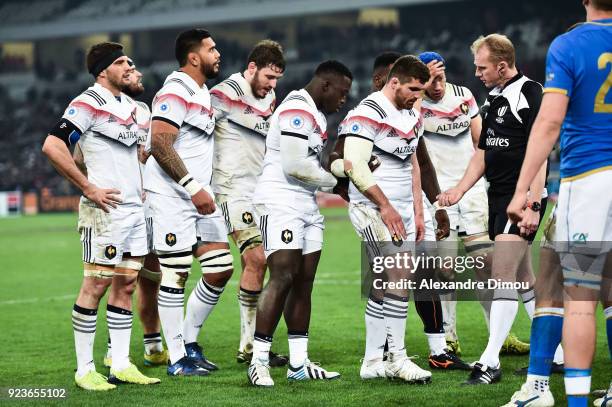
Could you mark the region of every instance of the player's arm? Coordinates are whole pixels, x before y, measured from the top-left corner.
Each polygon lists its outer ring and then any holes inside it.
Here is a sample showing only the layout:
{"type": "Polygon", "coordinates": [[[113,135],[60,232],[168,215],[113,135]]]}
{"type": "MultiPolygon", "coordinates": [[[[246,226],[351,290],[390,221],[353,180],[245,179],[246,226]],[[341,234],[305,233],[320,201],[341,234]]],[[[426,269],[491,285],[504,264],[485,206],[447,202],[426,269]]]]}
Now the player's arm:
{"type": "Polygon", "coordinates": [[[458,202],[463,196],[484,174],[485,169],[484,150],[478,148],[472,157],[464,175],[458,184],[454,187],[444,192],[438,196],[438,201],[441,206],[451,206],[458,202]]]}
{"type": "Polygon", "coordinates": [[[349,134],[346,137],[344,147],[344,160],[350,163],[351,167],[347,172],[348,176],[358,190],[379,208],[382,219],[392,235],[400,236],[405,240],[406,234],[402,218],[396,210],[390,203],[388,199],[381,189],[376,183],[372,173],[368,165],[373,149],[373,141],[366,137],[349,134]]]}
{"type": "Polygon", "coordinates": [[[309,185],[314,186],[326,191],[330,191],[337,183],[336,178],[330,173],[326,171],[315,161],[308,159],[309,153],[308,135],[287,130],[282,130],[280,140],[281,162],[284,173],[296,179],[309,185]]]}
{"type": "Polygon", "coordinates": [[[482,120],[481,115],[477,114],[471,118],[470,125],[470,129],[473,145],[475,150],[478,150],[478,146],[480,135],[482,131],[482,120]]]}
{"type": "MultiPolygon", "coordinates": [[[[421,137],[418,144],[416,154],[420,170],[420,179],[421,187],[430,203],[436,205],[437,196],[441,193],[436,172],[427,150],[426,144],[423,137],[421,137]]],[[[436,208],[435,216],[437,225],[436,237],[439,241],[449,236],[450,232],[450,222],[446,210],[442,208],[436,208]]]]}
{"type": "Polygon", "coordinates": [[[75,163],[81,172],[86,176],[87,176],[87,169],[85,165],[84,158],[79,142],[75,146],[72,156],[75,163]]]}
{"type": "Polygon", "coordinates": [[[415,219],[416,242],[422,241],[425,233],[423,200],[419,198],[422,196],[421,181],[421,173],[417,157],[413,154],[411,158],[412,168],[412,190],[414,199],[413,203],[415,219]]]}
{"type": "Polygon", "coordinates": [[[214,212],[215,208],[214,202],[211,196],[203,189],[202,185],[189,174],[182,160],[174,148],[174,143],[178,136],[179,129],[175,124],[168,123],[167,121],[154,118],[151,123],[151,153],[159,165],[168,175],[172,179],[186,189],[191,196],[192,202],[200,214],[209,214],[214,212]]]}
{"type": "Polygon", "coordinates": [[[521,221],[523,209],[527,201],[527,193],[538,175],[542,173],[542,168],[544,168],[544,176],[547,159],[557,141],[568,106],[569,98],[566,94],[552,93],[545,93],[539,112],[531,131],[525,157],[517,184],[514,196],[508,208],[508,214],[510,219],[514,222],[521,221]]]}
{"type": "MultiPolygon", "coordinates": [[[[71,121],[63,117],[51,131],[46,138],[42,147],[42,151],[47,157],[58,172],[74,185],[82,191],[83,195],[93,202],[107,213],[109,210],[107,205],[114,207],[122,200],[117,196],[121,192],[116,189],[107,189],[99,188],[88,180],[87,176],[80,170],[75,162],[68,147],[77,143],[82,133],[81,129],[71,121]]],[[[72,115],[80,124],[82,128],[88,128],[93,120],[88,113],[84,109],[70,108],[74,112],[72,115]]]]}

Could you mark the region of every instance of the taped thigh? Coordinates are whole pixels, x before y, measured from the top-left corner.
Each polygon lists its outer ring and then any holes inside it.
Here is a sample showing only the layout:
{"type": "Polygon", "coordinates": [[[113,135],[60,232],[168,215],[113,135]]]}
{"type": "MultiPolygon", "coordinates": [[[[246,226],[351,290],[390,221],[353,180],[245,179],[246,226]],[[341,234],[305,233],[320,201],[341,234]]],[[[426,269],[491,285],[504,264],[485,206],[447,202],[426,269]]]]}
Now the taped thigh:
{"type": "Polygon", "coordinates": [[[145,278],[156,283],[160,283],[162,278],[162,273],[160,272],[155,272],[148,269],[144,267],[142,267],[137,275],[141,278],[145,278]]]}
{"type": "Polygon", "coordinates": [[[233,258],[229,249],[215,249],[204,253],[198,257],[201,266],[202,274],[208,274],[219,273],[229,271],[233,269],[233,258]]]}
{"type": "Polygon", "coordinates": [[[237,246],[241,255],[247,250],[260,246],[262,243],[262,237],[260,231],[258,227],[247,228],[249,229],[239,230],[234,230],[233,234],[237,246]]]}
{"type": "Polygon", "coordinates": [[[84,263],[84,277],[89,277],[103,279],[112,279],[115,273],[114,267],[107,266],[90,263],[84,263]]]}
{"type": "Polygon", "coordinates": [[[193,256],[191,250],[186,251],[176,252],[159,252],[157,253],[160,265],[161,275],[162,273],[161,282],[162,286],[174,288],[183,288],[190,272],[193,259],[193,256]]]}
{"type": "Polygon", "coordinates": [[[493,248],[494,242],[490,240],[488,232],[483,232],[481,233],[467,236],[463,238],[463,241],[467,256],[475,257],[484,255],[491,252],[493,248]]]}

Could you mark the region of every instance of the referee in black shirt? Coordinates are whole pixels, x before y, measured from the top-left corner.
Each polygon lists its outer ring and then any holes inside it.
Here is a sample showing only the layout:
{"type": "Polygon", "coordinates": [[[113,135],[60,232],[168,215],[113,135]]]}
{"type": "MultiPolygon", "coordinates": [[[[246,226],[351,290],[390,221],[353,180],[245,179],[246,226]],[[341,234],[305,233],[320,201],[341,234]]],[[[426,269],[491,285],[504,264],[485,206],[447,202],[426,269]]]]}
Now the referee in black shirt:
{"type": "Polygon", "coordinates": [[[534,278],[529,251],[529,242],[533,240],[546,205],[545,183],[547,167],[543,166],[530,188],[530,202],[526,209],[524,226],[520,228],[508,221],[506,209],[512,198],[524,158],[530,131],[539,109],[542,97],[542,86],[526,77],[516,68],[514,46],[507,37],[499,34],[492,34],[476,40],[472,46],[476,75],[491,91],[482,107],[483,125],[478,147],[462,179],[457,186],[441,194],[438,199],[440,206],[454,205],[484,174],[489,184],[488,196],[489,204],[489,236],[495,243],[493,257],[492,278],[508,282],[520,281],[528,283],[529,288],[523,291],[503,289],[495,289],[490,314],[490,330],[488,344],[465,384],[489,384],[499,381],[501,377],[499,354],[505,339],[509,333],[518,310],[518,294],[520,293],[527,311],[532,319],[535,306],[533,287],[534,278]]]}

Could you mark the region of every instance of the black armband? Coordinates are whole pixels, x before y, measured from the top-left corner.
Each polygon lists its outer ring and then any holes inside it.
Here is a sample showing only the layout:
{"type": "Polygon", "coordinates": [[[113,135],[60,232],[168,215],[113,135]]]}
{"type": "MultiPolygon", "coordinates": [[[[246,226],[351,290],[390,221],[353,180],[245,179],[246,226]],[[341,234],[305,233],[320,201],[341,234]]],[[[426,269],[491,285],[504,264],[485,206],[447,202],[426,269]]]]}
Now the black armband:
{"type": "Polygon", "coordinates": [[[54,136],[62,140],[68,146],[75,145],[81,137],[81,132],[76,125],[69,121],[68,119],[63,118],[59,120],[49,133],[52,136],[54,136]]]}

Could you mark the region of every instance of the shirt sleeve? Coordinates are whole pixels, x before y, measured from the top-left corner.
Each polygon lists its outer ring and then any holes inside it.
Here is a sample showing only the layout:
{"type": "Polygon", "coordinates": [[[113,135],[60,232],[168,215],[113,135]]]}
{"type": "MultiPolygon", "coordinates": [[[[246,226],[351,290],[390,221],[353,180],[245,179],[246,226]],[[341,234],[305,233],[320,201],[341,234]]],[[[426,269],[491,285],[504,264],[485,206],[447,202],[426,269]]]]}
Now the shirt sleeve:
{"type": "Polygon", "coordinates": [[[151,120],[158,120],[163,121],[179,129],[181,126],[187,114],[188,108],[188,102],[180,96],[168,93],[159,96],[153,103],[152,115],[151,120]]]}
{"type": "Polygon", "coordinates": [[[356,116],[347,117],[341,124],[338,131],[339,136],[348,136],[360,138],[373,142],[375,141],[375,137],[378,132],[379,125],[371,119],[364,117],[354,115],[356,116]]]}
{"type": "Polygon", "coordinates": [[[542,92],[542,88],[539,83],[532,81],[527,81],[523,86],[521,92],[527,103],[528,107],[518,110],[518,113],[522,120],[527,136],[531,133],[531,129],[535,121],[539,111],[543,95],[542,92]]]}
{"type": "Polygon", "coordinates": [[[91,107],[86,104],[77,102],[72,102],[67,108],[63,114],[62,119],[66,120],[73,124],[80,130],[81,134],[88,130],[92,126],[95,119],[95,109],[91,107]]]}
{"type": "Polygon", "coordinates": [[[566,36],[558,36],[552,43],[548,51],[546,59],[546,78],[544,88],[544,92],[551,92],[560,93],[571,97],[573,85],[573,65],[574,55],[566,36]]]}
{"type": "Polygon", "coordinates": [[[281,137],[296,137],[307,141],[310,135],[314,130],[316,125],[313,116],[309,113],[303,110],[297,109],[293,109],[291,110],[287,110],[279,114],[279,127],[281,131],[281,137]]]}

